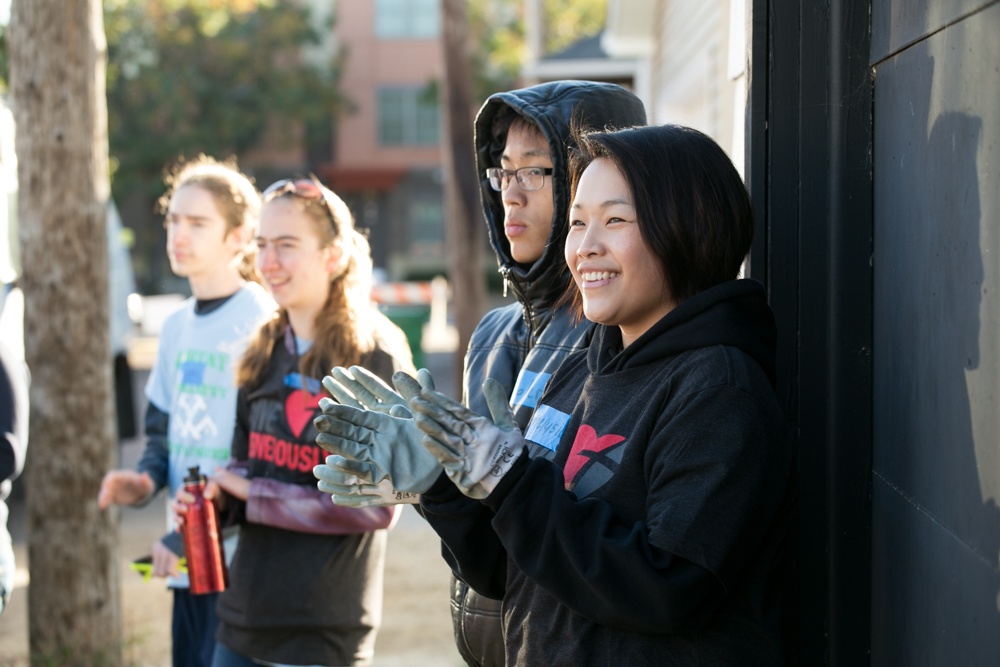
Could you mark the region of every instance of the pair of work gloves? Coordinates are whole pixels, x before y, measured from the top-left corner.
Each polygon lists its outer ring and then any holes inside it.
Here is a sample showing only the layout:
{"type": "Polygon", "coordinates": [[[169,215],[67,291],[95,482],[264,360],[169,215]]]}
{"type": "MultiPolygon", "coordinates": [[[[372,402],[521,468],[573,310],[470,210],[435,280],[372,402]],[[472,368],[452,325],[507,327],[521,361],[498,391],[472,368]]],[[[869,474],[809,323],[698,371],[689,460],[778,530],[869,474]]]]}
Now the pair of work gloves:
{"type": "Polygon", "coordinates": [[[479,415],[434,389],[433,379],[426,369],[419,370],[416,379],[401,371],[392,376],[395,391],[367,370],[354,365],[349,369],[335,367],[322,383],[334,398],[320,399],[321,415],[315,419],[318,445],[331,454],[313,470],[320,490],[330,494],[336,504],[353,508],[419,502],[419,496],[430,488],[443,470],[464,495],[477,499],[487,498],[524,449],[524,441],[508,403],[505,388],[495,380],[487,379],[482,387],[493,420],[479,415]]]}

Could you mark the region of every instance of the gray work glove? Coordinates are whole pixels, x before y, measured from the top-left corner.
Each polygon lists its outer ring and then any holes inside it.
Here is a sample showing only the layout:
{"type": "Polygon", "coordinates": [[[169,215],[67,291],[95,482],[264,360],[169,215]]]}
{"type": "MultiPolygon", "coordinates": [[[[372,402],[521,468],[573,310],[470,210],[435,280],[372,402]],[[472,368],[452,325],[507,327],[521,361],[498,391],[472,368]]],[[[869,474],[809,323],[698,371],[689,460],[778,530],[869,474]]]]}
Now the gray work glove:
{"type": "Polygon", "coordinates": [[[342,506],[358,508],[404,504],[420,504],[420,494],[396,489],[388,478],[374,484],[364,481],[358,474],[366,475],[370,472],[364,464],[341,456],[331,455],[326,458],[326,464],[317,465],[314,469],[314,475],[319,479],[317,486],[320,491],[331,495],[334,503],[342,506]]]}
{"type": "MultiPolygon", "coordinates": [[[[481,387],[494,421],[477,414],[450,398],[429,388],[408,399],[415,423],[424,433],[423,444],[439,462],[455,485],[468,497],[482,499],[491,493],[524,449],[525,444],[508,403],[507,392],[500,383],[488,378],[481,387]]],[[[395,373],[392,381],[398,390],[401,385],[412,387],[413,380],[401,373],[395,373]]]]}
{"type": "MultiPolygon", "coordinates": [[[[367,501],[371,506],[380,497],[396,497],[384,487],[376,488],[382,481],[389,480],[389,488],[394,491],[418,494],[428,489],[439,476],[441,467],[421,444],[423,434],[415,425],[405,405],[405,399],[364,369],[352,367],[349,372],[336,369],[322,381],[331,393],[350,404],[339,404],[327,398],[320,400],[321,415],[313,421],[318,431],[317,444],[334,456],[314,468],[314,474],[320,482],[317,486],[322,490],[333,489],[334,502],[341,505],[367,501]],[[350,489],[359,484],[362,488],[350,489]]],[[[428,388],[433,388],[433,379],[425,369],[418,376],[428,388]]],[[[407,387],[416,393],[422,388],[418,381],[407,387]]]]}
{"type": "MultiPolygon", "coordinates": [[[[338,366],[333,368],[328,376],[323,378],[322,384],[339,404],[389,414],[395,405],[406,412],[397,411],[394,416],[410,416],[406,400],[377,376],[366,369],[355,365],[347,369],[338,366]]],[[[433,378],[427,369],[420,369],[417,374],[418,389],[425,387],[435,388],[433,378]]]]}

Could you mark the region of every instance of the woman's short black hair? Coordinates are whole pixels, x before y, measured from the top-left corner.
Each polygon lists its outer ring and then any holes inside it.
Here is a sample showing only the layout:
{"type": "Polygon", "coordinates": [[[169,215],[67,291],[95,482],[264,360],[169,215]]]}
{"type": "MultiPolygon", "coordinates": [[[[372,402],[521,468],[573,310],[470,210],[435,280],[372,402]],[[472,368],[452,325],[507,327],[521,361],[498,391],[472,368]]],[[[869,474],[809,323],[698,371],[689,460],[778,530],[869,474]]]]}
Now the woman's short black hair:
{"type": "Polygon", "coordinates": [[[641,235],[661,264],[671,296],[679,303],[708,288],[737,277],[744,259],[749,251],[754,231],[753,211],[745,185],[727,154],[709,137],[695,129],[674,125],[631,128],[617,131],[579,133],[570,156],[571,196],[575,198],[577,186],[584,169],[597,158],[607,159],[616,165],[630,189],[641,235]]]}

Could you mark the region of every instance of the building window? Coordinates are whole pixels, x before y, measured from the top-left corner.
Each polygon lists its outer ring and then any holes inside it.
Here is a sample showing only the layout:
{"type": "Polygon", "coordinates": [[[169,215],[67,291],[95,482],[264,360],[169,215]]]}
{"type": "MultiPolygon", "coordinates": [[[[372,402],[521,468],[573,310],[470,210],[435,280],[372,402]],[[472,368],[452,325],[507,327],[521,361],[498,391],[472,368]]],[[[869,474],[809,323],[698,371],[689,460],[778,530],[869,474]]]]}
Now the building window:
{"type": "Polygon", "coordinates": [[[409,210],[411,222],[411,238],[410,251],[414,256],[440,258],[444,256],[444,219],[443,204],[439,201],[419,200],[411,203],[409,210]]]}
{"type": "Polygon", "coordinates": [[[378,123],[380,144],[386,146],[433,146],[439,143],[439,112],[437,102],[428,94],[426,86],[407,86],[405,87],[381,87],[378,92],[378,123]]]}
{"type": "Polygon", "coordinates": [[[376,0],[375,31],[377,36],[382,39],[428,39],[438,37],[440,31],[439,0],[376,0]]]}

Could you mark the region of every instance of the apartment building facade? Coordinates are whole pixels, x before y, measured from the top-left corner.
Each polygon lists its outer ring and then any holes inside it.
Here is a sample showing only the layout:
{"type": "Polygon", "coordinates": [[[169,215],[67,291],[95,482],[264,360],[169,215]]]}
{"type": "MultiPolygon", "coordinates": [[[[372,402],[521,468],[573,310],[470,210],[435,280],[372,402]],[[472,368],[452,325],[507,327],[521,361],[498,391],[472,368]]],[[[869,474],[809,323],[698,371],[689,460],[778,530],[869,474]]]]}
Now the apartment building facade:
{"type": "Polygon", "coordinates": [[[320,178],[345,199],[357,217],[359,227],[368,230],[375,266],[384,270],[392,280],[428,277],[445,270],[443,182],[440,117],[435,86],[441,75],[440,17],[438,0],[348,0],[335,3],[334,45],[345,58],[340,87],[351,102],[351,109],[335,120],[331,153],[315,167],[320,178]]]}

